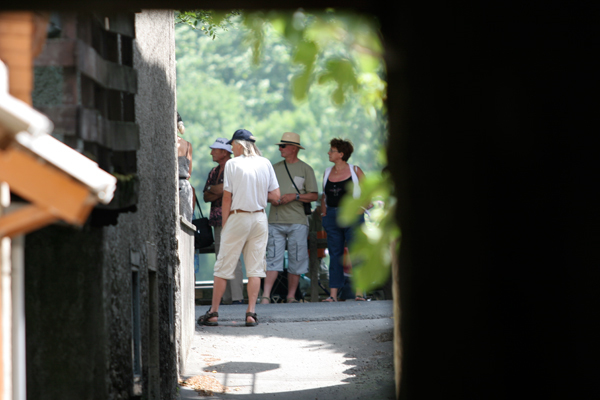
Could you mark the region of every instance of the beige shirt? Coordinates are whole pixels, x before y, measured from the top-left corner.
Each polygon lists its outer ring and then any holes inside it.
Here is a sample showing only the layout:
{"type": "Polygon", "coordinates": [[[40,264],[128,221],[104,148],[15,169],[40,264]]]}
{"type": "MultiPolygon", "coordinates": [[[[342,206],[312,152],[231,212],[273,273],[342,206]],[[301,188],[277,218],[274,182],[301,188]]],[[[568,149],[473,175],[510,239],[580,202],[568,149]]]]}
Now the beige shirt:
{"type": "MultiPolygon", "coordinates": [[[[307,216],[304,213],[303,203],[299,201],[293,201],[287,204],[278,206],[271,206],[268,219],[269,223],[308,224],[307,216]]],[[[310,166],[301,160],[291,164],[287,164],[288,169],[298,188],[300,194],[313,193],[318,193],[318,187],[314,171],[310,166]]],[[[284,165],[284,161],[276,163],[273,167],[280,187],[281,196],[291,193],[296,194],[297,192],[288,174],[284,165]]]]}

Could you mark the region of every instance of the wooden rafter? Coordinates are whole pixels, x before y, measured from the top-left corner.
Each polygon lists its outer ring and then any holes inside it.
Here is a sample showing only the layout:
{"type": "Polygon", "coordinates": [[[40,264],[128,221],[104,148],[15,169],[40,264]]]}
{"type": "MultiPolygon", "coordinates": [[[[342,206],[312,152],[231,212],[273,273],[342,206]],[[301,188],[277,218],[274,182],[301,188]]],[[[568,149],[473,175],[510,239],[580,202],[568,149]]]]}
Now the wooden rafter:
{"type": "MultiPolygon", "coordinates": [[[[61,171],[49,164],[43,162],[23,150],[13,147],[0,152],[0,180],[8,183],[13,191],[42,210],[47,210],[52,216],[73,224],[80,225],[84,223],[95,202],[86,186],[66,175],[61,171]]],[[[0,224],[4,218],[8,218],[8,215],[0,219],[0,224]]]]}
{"type": "Polygon", "coordinates": [[[0,237],[11,237],[28,233],[54,222],[59,219],[46,209],[43,209],[36,205],[28,205],[9,213],[0,218],[0,237]]]}

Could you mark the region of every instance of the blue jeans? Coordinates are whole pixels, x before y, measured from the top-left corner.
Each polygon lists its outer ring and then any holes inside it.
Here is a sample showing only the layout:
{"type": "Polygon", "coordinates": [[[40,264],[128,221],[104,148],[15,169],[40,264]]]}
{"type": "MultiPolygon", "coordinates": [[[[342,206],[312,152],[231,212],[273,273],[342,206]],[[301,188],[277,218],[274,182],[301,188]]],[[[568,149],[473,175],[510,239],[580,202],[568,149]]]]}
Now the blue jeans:
{"type": "Polygon", "coordinates": [[[361,216],[356,224],[350,227],[340,227],[337,222],[338,208],[327,207],[327,213],[322,220],[322,225],[327,235],[327,245],[330,257],[329,276],[329,288],[341,289],[344,285],[345,280],[343,268],[343,261],[344,247],[349,246],[353,238],[353,230],[360,224],[364,222],[364,216],[361,216]]]}

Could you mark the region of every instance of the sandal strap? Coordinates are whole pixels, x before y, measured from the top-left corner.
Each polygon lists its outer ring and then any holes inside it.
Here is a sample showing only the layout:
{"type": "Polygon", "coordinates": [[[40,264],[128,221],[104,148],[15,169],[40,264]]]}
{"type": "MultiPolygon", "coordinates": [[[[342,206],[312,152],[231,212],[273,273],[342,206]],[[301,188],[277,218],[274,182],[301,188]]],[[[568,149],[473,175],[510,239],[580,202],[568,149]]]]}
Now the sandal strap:
{"type": "Polygon", "coordinates": [[[219,317],[219,316],[218,312],[212,312],[211,314],[210,309],[202,316],[206,319],[204,320],[207,320],[214,317],[219,317]]]}
{"type": "Polygon", "coordinates": [[[258,322],[257,314],[255,313],[250,312],[246,312],[246,318],[251,317],[256,321],[254,322],[258,322]]]}

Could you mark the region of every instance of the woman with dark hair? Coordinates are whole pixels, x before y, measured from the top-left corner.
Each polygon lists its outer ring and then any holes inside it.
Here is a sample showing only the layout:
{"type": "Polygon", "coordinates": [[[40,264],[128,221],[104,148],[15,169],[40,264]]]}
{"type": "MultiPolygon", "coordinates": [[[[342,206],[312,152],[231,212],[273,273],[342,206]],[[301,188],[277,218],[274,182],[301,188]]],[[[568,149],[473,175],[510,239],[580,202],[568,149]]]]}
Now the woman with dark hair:
{"type": "MultiPolygon", "coordinates": [[[[177,146],[179,173],[179,202],[180,214],[186,219],[191,222],[193,217],[194,201],[195,193],[189,181],[192,170],[192,148],[191,144],[179,136],[177,136],[177,146]]],[[[185,131],[185,128],[181,117],[177,111],[177,127],[178,133],[183,135],[185,131]]]]}
{"type": "MultiPolygon", "coordinates": [[[[352,240],[352,233],[353,227],[341,227],[337,221],[338,209],[341,199],[350,190],[354,198],[360,197],[361,192],[359,182],[364,176],[363,170],[347,162],[353,152],[353,146],[351,141],[339,138],[335,138],[330,141],[329,161],[335,164],[325,170],[323,181],[323,194],[321,199],[322,225],[327,235],[327,244],[330,258],[329,277],[330,296],[324,302],[336,302],[338,293],[344,285],[345,280],[343,266],[344,248],[349,245],[352,240]]],[[[358,223],[365,222],[362,214],[358,223]]]]}

